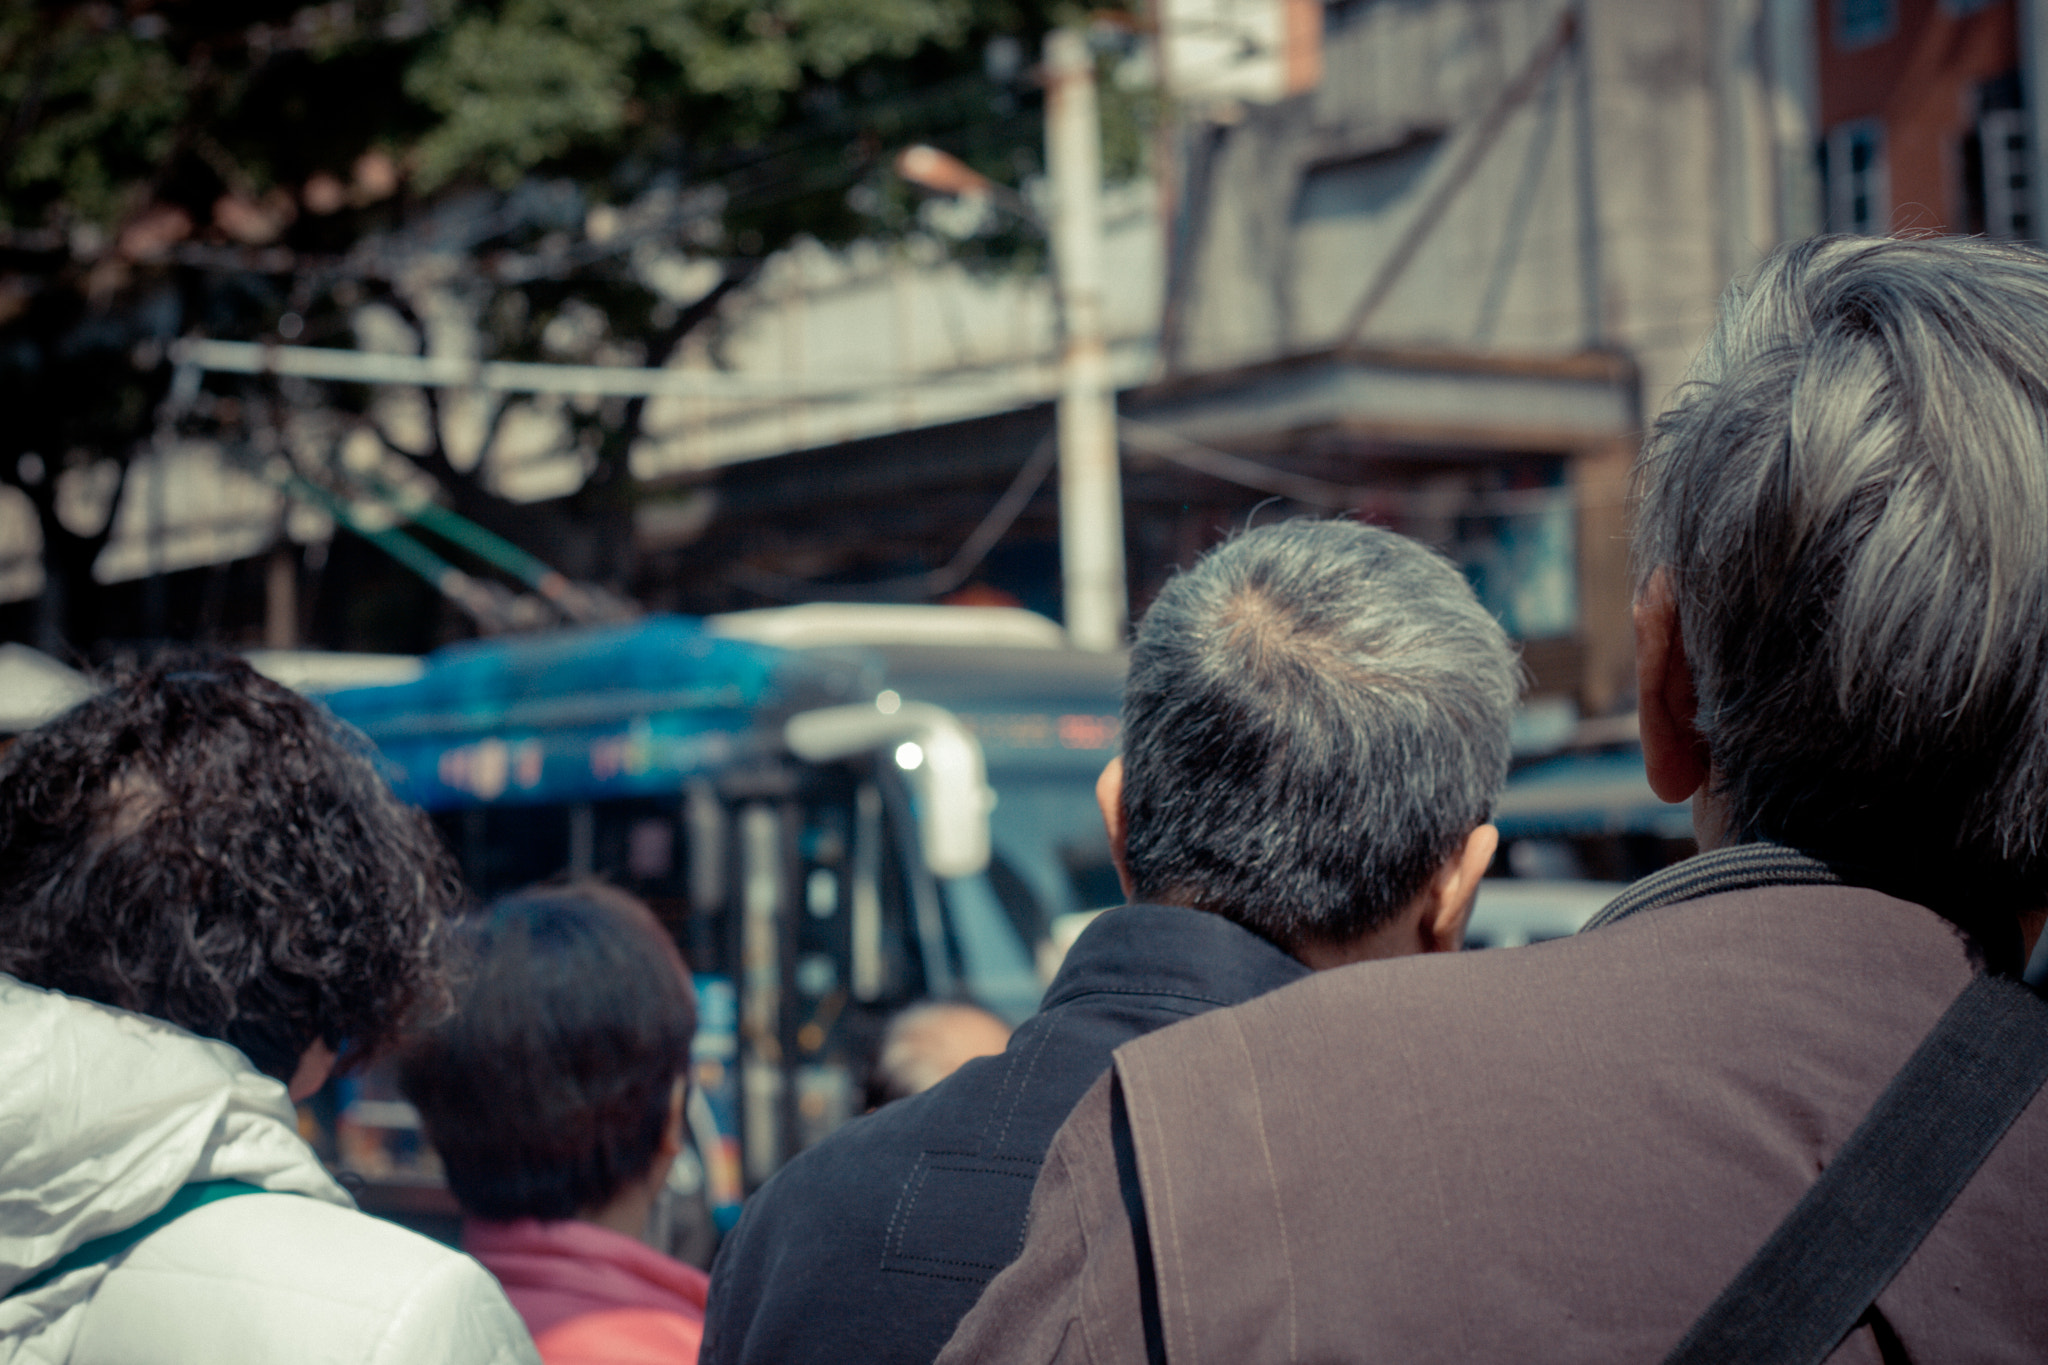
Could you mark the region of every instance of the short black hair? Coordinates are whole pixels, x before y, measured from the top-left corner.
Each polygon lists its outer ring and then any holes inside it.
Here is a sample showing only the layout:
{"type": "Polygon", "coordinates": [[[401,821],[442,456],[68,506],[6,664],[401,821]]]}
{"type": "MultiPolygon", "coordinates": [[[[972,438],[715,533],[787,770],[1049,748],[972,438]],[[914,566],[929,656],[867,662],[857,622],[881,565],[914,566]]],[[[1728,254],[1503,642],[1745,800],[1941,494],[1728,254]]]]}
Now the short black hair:
{"type": "Polygon", "coordinates": [[[448,917],[463,895],[452,861],[423,813],[398,801],[374,768],[368,743],[327,712],[230,656],[181,650],[123,678],[14,743],[0,759],[0,968],[25,982],[147,1014],[238,1047],[265,1073],[286,1082],[316,1039],[367,1056],[409,1023],[446,1005],[442,950],[448,917]]]}
{"type": "Polygon", "coordinates": [[[1294,520],[1261,527],[1229,540],[1168,582],[1146,614],[1133,645],[1122,714],[1127,868],[1138,896],[1217,912],[1293,951],[1311,940],[1346,942],[1383,923],[1417,895],[1470,831],[1486,820],[1508,770],[1510,724],[1520,685],[1519,665],[1507,638],[1454,566],[1426,547],[1388,531],[1343,520],[1294,520]]]}
{"type": "Polygon", "coordinates": [[[673,941],[642,902],[622,891],[592,881],[516,892],[459,927],[465,969],[452,1016],[407,1044],[400,1057],[400,1088],[421,1113],[426,1133],[444,1163],[450,1188],[467,1214],[492,1220],[573,1218],[608,1203],[626,1184],[647,1174],[657,1153],[676,1081],[686,1074],[696,1017],[693,989],[673,941]]]}

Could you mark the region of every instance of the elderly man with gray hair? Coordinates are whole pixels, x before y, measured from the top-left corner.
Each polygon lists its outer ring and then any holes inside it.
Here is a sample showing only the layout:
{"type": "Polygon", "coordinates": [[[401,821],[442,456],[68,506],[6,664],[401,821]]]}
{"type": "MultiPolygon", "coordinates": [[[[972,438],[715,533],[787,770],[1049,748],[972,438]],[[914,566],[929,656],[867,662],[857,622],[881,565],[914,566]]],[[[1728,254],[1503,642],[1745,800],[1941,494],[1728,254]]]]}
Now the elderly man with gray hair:
{"type": "Polygon", "coordinates": [[[1634,886],[1578,937],[1521,949],[1333,972],[1128,1044],[1052,1144],[1034,1197],[1027,1248],[966,1319],[944,1362],[1576,1361],[1968,1361],[2048,1358],[2048,1242],[2039,1208],[2048,1153],[2048,1009],[2016,982],[2048,906],[2048,257],[1985,242],[1831,239],[1788,248],[1728,296],[1720,328],[1642,454],[1636,619],[1642,736],[1651,784],[1668,801],[1692,800],[1701,855],[1634,886]]]}
{"type": "Polygon", "coordinates": [[[1475,889],[1498,842],[1487,817],[1505,776],[1518,668],[1505,636],[1455,569],[1432,551],[1385,531],[1339,520],[1260,527],[1225,543],[1168,583],[1145,616],[1133,646],[1123,708],[1123,754],[1106,769],[1097,792],[1129,903],[1100,915],[1072,946],[1037,1015],[1020,1026],[1001,1055],[971,1061],[927,1091],[883,1105],[795,1159],[753,1197],[715,1264],[703,1358],[707,1365],[858,1361],[928,1365],[986,1284],[1021,1246],[1032,1183],[1051,1136],[1121,1043],[1224,1004],[1237,1004],[1330,965],[1458,948],[1475,889]]]}

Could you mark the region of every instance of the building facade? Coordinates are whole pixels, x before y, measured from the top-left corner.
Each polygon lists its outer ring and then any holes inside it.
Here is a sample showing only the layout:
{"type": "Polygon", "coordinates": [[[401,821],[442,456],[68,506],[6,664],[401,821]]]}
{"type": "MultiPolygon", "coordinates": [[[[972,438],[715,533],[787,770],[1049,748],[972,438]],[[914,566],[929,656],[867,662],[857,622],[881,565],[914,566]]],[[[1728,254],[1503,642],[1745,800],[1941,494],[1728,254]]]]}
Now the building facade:
{"type": "MultiPolygon", "coordinates": [[[[1303,512],[1365,516],[1437,544],[1464,566],[1488,604],[1524,643],[1539,695],[1588,717],[1627,708],[1631,681],[1626,484],[1643,429],[1680,383],[1726,284],[1779,243],[1816,232],[1957,231],[2035,237],[2042,112],[2032,101],[2043,0],[1157,0],[1149,38],[1104,45],[1104,80],[1151,87],[1164,111],[1147,179],[1112,189],[1107,205],[1108,351],[1120,397],[1125,537],[1133,615],[1176,567],[1249,520],[1303,512]]],[[[676,362],[702,375],[702,391],[657,400],[633,459],[633,595],[656,607],[702,612],[819,598],[1018,601],[1056,615],[1060,607],[1057,475],[1051,456],[1060,321],[1043,274],[963,271],[938,242],[973,235],[990,204],[931,202],[926,244],[786,252],[729,308],[717,340],[676,362]]],[[[258,487],[245,499],[130,496],[102,576],[128,577],[167,564],[196,575],[187,546],[244,556],[284,534],[237,601],[298,604],[299,624],[327,643],[370,643],[309,600],[357,556],[299,551],[323,529],[258,487]],[[233,504],[241,541],[161,524],[233,504]]],[[[550,457],[574,480],[573,455],[533,447],[501,473],[504,489],[546,492],[550,457]]],[[[0,595],[33,591],[28,556],[0,554],[0,595]]]]}

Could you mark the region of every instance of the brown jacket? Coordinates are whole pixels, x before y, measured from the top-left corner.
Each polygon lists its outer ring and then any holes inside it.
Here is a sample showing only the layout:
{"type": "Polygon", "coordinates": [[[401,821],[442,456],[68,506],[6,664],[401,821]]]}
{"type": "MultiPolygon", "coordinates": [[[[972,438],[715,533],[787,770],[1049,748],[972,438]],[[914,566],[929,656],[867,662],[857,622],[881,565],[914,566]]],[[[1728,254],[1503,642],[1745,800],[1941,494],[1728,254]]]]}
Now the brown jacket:
{"type": "MultiPolygon", "coordinates": [[[[1871,891],[1835,886],[1771,886],[1664,905],[1575,938],[1521,949],[1366,964],[1338,970],[1126,1045],[1056,1138],[1034,1196],[1027,1247],[963,1323],[940,1362],[1144,1362],[1134,1252],[1108,1134],[1112,1083],[1126,1100],[1148,1216],[1168,1359],[1178,1365],[1297,1361],[1657,1361],[1771,1232],[1977,968],[1970,944],[1931,911],[1871,891]]],[[[1832,1358],[1838,1362],[2048,1360],[2048,1098],[2035,1101],[1877,1304],[1883,1321],[1858,1328],[1832,1358]]]]}

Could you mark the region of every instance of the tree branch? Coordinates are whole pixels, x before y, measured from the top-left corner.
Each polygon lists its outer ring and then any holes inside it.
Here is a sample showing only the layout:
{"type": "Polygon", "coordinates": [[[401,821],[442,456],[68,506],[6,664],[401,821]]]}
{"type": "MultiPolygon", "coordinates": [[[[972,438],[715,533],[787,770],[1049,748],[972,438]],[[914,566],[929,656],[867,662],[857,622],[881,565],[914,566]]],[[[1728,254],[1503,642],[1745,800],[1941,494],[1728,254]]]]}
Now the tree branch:
{"type": "MultiPolygon", "coordinates": [[[[99,530],[82,539],[90,546],[91,557],[94,561],[113,536],[131,481],[134,453],[132,447],[125,455],[111,457],[117,465],[118,473],[103,524],[99,530]]],[[[152,471],[152,478],[162,478],[167,472],[160,465],[152,471]]]]}
{"type": "MultiPolygon", "coordinates": [[[[374,418],[365,414],[362,422],[388,451],[412,462],[419,462],[427,457],[422,453],[411,450],[402,445],[374,418]]],[[[338,440],[333,446],[333,457],[338,460],[341,448],[338,440]]]]}
{"type": "Polygon", "coordinates": [[[725,272],[718,283],[704,295],[678,311],[677,317],[668,327],[658,330],[649,342],[648,363],[652,366],[665,366],[685,338],[699,326],[714,317],[726,298],[752,282],[765,262],[758,258],[742,258],[727,263],[725,272]]]}
{"type": "MultiPolygon", "coordinates": [[[[682,309],[669,325],[656,331],[649,341],[647,357],[649,368],[664,368],[674,357],[682,342],[697,328],[715,317],[725,300],[752,281],[765,262],[759,258],[741,258],[727,263],[724,275],[709,291],[682,309]]],[[[631,450],[642,434],[648,399],[643,395],[627,399],[620,423],[602,433],[598,450],[598,467],[586,482],[585,488],[601,488],[615,481],[626,467],[631,450]]]]}
{"type": "MultiPolygon", "coordinates": [[[[468,473],[458,470],[449,457],[443,427],[443,415],[438,393],[432,386],[422,386],[419,390],[426,408],[429,445],[425,452],[416,452],[399,445],[372,419],[366,419],[388,449],[417,465],[445,486],[472,489],[477,485],[476,475],[482,468],[482,460],[468,473]]],[[[426,326],[413,306],[397,289],[388,285],[376,291],[379,300],[388,304],[412,331],[416,339],[416,355],[425,356],[428,334],[426,326]]]]}
{"type": "Polygon", "coordinates": [[[512,395],[506,394],[501,397],[488,418],[478,446],[478,453],[475,470],[482,471],[490,457],[505,420],[516,401],[512,395]]]}

